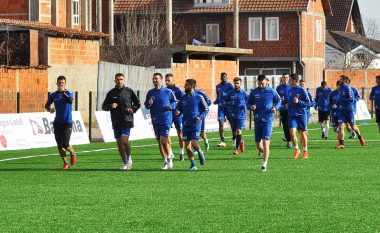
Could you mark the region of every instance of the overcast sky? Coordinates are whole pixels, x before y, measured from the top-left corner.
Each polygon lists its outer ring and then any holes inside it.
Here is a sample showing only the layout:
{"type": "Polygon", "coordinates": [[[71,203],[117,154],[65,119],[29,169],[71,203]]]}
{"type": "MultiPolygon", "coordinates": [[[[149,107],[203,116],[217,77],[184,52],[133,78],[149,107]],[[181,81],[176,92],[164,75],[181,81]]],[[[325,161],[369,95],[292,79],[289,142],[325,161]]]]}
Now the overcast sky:
{"type": "Polygon", "coordinates": [[[363,20],[364,21],[368,18],[372,18],[376,20],[379,24],[380,22],[380,0],[358,0],[359,6],[363,20]]]}

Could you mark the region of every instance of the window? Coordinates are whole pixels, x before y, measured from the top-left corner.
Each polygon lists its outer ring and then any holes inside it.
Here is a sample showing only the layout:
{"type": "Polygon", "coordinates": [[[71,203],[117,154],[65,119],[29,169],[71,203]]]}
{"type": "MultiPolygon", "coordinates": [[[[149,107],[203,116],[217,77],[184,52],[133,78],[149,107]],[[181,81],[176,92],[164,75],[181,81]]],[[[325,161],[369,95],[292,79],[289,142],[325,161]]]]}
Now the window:
{"type": "Polygon", "coordinates": [[[290,74],[291,74],[291,69],[289,68],[277,68],[276,71],[276,75],[281,75],[285,73],[290,74]]]}
{"type": "Polygon", "coordinates": [[[73,25],[79,25],[79,0],[73,0],[72,16],[72,21],[73,25]]]}
{"type": "Polygon", "coordinates": [[[284,73],[288,73],[289,74],[291,73],[291,69],[289,68],[265,68],[261,69],[257,68],[249,68],[245,69],[245,75],[252,76],[257,76],[261,74],[270,75],[275,75],[280,76],[284,73]]]}
{"type": "Polygon", "coordinates": [[[279,40],[279,18],[277,17],[270,17],[266,18],[266,40],[271,41],[275,41],[279,40]]]}
{"type": "Polygon", "coordinates": [[[152,27],[152,45],[156,46],[157,44],[158,46],[159,40],[159,24],[158,20],[153,20],[152,27]]]}
{"type": "Polygon", "coordinates": [[[206,24],[206,43],[209,44],[215,44],[219,42],[219,24],[206,24]]]}
{"type": "Polygon", "coordinates": [[[149,30],[148,25],[148,21],[146,20],[142,20],[140,21],[141,39],[141,44],[143,45],[147,45],[149,40],[148,31],[149,30]]]}
{"type": "Polygon", "coordinates": [[[249,41],[261,41],[262,39],[262,18],[249,18],[249,31],[248,29],[249,37],[249,41]]]}
{"type": "Polygon", "coordinates": [[[320,20],[316,20],[316,28],[315,26],[316,32],[316,42],[322,42],[322,21],[320,20]]]}
{"type": "Polygon", "coordinates": [[[260,69],[247,68],[245,71],[245,74],[251,76],[256,76],[260,75],[260,69]]]}

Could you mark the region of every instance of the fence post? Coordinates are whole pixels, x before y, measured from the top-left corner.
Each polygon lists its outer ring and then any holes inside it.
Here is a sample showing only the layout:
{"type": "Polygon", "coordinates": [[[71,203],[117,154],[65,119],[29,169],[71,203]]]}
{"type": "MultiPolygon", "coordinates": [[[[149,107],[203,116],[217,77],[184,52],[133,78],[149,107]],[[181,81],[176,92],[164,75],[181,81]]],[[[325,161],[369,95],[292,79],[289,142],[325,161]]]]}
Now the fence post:
{"type": "Polygon", "coordinates": [[[17,113],[20,113],[20,92],[17,92],[16,95],[16,99],[17,103],[16,108],[17,113]]]}
{"type": "Polygon", "coordinates": [[[91,143],[92,133],[92,91],[90,91],[89,94],[89,140],[91,143]]]}
{"type": "Polygon", "coordinates": [[[248,90],[247,77],[244,77],[244,88],[247,92],[248,90]]]}
{"type": "Polygon", "coordinates": [[[78,91],[75,91],[75,111],[78,111],[78,91]]]}
{"type": "Polygon", "coordinates": [[[365,89],[365,87],[362,87],[362,97],[361,95],[362,99],[364,99],[365,89]]]}

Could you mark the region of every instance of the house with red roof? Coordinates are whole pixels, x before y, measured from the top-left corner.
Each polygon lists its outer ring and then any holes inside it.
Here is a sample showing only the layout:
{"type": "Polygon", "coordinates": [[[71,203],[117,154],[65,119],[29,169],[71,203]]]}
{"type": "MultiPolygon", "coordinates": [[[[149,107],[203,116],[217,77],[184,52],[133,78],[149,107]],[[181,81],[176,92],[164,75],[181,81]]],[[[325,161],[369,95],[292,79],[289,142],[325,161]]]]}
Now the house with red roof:
{"type": "MultiPolygon", "coordinates": [[[[235,0],[172,0],[173,24],[173,44],[178,45],[194,44],[207,46],[211,45],[240,48],[253,50],[253,54],[238,57],[238,74],[242,76],[252,76],[260,74],[273,75],[280,75],[284,73],[297,73],[307,80],[311,87],[317,87],[323,79],[323,71],[325,67],[325,47],[326,17],[331,14],[330,0],[238,0],[238,36],[234,37],[234,24],[235,0]],[[234,43],[234,38],[238,38],[238,44],[234,43]]],[[[144,12],[150,8],[154,10],[165,18],[167,0],[115,0],[114,5],[116,32],[122,16],[130,12],[144,12]]],[[[157,39],[165,41],[166,36],[157,39]]],[[[187,77],[190,74],[181,74],[187,77]]]]}

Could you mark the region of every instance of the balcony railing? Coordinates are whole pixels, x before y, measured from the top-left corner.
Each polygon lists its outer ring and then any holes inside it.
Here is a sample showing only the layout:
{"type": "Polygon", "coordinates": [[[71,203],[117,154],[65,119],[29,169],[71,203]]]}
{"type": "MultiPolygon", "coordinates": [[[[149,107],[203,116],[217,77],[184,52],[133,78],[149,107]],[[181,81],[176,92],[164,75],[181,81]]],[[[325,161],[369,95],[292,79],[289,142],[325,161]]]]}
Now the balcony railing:
{"type": "Polygon", "coordinates": [[[228,6],[230,4],[230,0],[194,0],[194,7],[202,7],[219,6],[228,6]]]}

